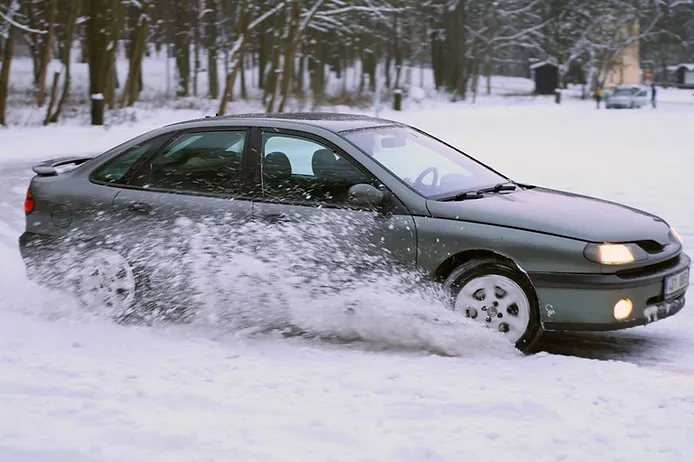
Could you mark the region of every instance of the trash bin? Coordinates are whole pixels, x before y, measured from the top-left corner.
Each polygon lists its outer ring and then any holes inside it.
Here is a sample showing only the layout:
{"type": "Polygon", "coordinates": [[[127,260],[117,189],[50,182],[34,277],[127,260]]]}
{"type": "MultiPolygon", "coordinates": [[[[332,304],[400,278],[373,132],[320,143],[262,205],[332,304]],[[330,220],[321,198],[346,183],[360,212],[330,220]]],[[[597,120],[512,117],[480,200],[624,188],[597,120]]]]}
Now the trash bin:
{"type": "Polygon", "coordinates": [[[555,89],[555,100],[556,104],[561,104],[561,97],[562,91],[560,88],[556,88],[558,89],[555,89]]]}
{"type": "Polygon", "coordinates": [[[105,102],[103,94],[91,94],[91,125],[104,125],[104,114],[105,102]]]}
{"type": "Polygon", "coordinates": [[[398,88],[393,91],[393,109],[396,111],[401,111],[402,109],[402,90],[398,88]]]}

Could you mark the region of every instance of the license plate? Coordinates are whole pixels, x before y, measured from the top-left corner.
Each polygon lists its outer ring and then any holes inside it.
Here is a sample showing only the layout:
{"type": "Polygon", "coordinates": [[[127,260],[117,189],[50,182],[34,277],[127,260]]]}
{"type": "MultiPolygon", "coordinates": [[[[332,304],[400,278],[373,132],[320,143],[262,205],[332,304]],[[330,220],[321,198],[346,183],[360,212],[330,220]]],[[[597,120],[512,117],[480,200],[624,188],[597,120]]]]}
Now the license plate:
{"type": "Polygon", "coordinates": [[[689,269],[680,272],[666,278],[665,277],[664,291],[666,297],[687,287],[689,283],[689,269]]]}

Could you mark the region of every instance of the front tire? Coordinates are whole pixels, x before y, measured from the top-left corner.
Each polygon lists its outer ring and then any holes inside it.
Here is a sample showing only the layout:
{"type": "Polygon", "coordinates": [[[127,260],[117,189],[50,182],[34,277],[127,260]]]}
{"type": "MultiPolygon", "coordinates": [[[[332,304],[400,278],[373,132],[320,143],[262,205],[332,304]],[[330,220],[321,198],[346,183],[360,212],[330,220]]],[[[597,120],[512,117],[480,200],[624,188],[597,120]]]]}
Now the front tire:
{"type": "Polygon", "coordinates": [[[520,351],[527,354],[532,352],[542,333],[540,321],[538,300],[535,291],[527,277],[512,264],[496,259],[475,259],[462,264],[451,273],[444,283],[444,289],[451,295],[452,309],[486,326],[503,332],[516,347],[520,351]]]}

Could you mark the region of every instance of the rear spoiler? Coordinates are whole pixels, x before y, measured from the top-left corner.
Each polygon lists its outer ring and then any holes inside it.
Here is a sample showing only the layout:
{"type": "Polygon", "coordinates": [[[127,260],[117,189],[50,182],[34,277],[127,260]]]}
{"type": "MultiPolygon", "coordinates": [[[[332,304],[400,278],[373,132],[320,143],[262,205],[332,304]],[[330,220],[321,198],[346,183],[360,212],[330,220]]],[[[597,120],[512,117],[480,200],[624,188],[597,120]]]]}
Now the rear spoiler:
{"type": "Polygon", "coordinates": [[[94,156],[69,156],[48,160],[38,164],[32,167],[33,172],[40,176],[53,176],[58,174],[56,167],[73,164],[77,166],[82,164],[94,158],[94,156]]]}

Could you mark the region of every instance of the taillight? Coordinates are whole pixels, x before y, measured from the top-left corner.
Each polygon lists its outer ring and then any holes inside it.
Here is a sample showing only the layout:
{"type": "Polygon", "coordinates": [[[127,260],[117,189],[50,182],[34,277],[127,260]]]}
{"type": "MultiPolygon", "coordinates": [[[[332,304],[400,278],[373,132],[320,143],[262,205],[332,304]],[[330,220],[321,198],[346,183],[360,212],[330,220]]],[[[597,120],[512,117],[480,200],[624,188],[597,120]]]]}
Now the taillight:
{"type": "Polygon", "coordinates": [[[25,214],[30,214],[34,211],[35,205],[35,203],[30,189],[28,189],[26,195],[25,201],[24,202],[24,206],[25,214]]]}

